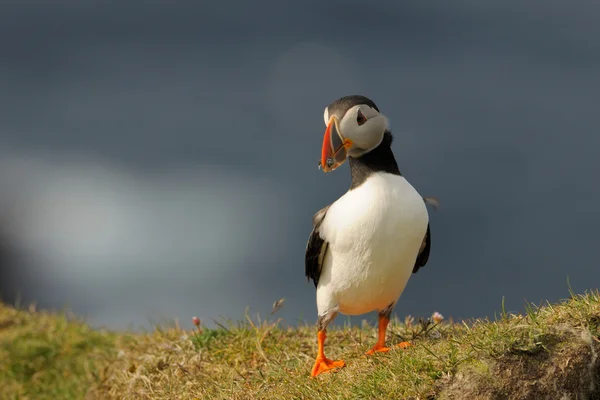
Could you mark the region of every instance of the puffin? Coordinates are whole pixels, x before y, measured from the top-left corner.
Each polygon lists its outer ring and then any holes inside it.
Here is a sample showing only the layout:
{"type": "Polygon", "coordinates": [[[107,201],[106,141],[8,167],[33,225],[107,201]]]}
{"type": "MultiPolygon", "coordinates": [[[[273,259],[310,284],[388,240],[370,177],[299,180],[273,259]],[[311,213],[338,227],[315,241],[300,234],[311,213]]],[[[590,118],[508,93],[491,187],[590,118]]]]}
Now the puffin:
{"type": "MultiPolygon", "coordinates": [[[[310,377],[346,366],[344,360],[331,360],[324,355],[327,325],[340,313],[347,315],[359,315],[374,311],[378,312],[378,340],[366,354],[370,355],[391,350],[386,345],[386,333],[391,314],[411,275],[427,264],[430,255],[431,239],[426,203],[435,204],[436,200],[422,197],[401,173],[391,148],[393,137],[388,127],[388,120],[371,99],[361,95],[352,95],[339,98],[327,106],[324,111],[325,130],[319,166],[325,173],[332,172],[348,161],[350,170],[351,182],[348,191],[334,202],[318,211],[313,218],[313,228],[307,243],[305,257],[305,275],[316,287],[318,353],[310,377]]],[[[402,342],[398,346],[406,348],[410,343],[402,342]]]]}

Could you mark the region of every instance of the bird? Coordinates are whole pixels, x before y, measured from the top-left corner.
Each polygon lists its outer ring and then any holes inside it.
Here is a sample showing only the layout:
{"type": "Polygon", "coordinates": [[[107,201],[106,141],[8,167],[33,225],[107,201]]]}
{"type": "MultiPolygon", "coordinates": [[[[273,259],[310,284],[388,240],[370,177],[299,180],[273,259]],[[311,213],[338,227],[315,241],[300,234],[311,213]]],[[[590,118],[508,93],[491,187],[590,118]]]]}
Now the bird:
{"type": "MultiPolygon", "coordinates": [[[[386,345],[386,333],[391,314],[410,277],[427,264],[430,255],[431,241],[427,204],[437,205],[437,200],[421,196],[401,173],[391,148],[393,138],[387,119],[372,100],[362,95],[352,95],[339,98],[324,109],[325,130],[319,166],[325,173],[332,172],[348,161],[350,170],[351,182],[348,191],[333,203],[321,209],[314,215],[305,255],[305,275],[316,287],[318,353],[310,377],[344,367],[345,360],[331,360],[325,356],[324,349],[327,327],[339,313],[347,315],[358,315],[378,311],[378,340],[366,354],[370,355],[391,350],[386,345]]],[[[403,341],[399,346],[405,348],[410,344],[403,341]]]]}

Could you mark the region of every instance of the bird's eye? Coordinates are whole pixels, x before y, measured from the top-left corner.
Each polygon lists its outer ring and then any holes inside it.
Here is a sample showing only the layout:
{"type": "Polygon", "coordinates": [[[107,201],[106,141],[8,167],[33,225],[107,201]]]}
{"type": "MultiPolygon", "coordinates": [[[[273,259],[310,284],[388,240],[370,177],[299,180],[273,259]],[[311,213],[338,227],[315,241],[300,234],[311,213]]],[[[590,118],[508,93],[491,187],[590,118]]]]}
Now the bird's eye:
{"type": "Polygon", "coordinates": [[[357,117],[357,123],[359,126],[364,124],[365,123],[367,119],[364,115],[360,110],[358,110],[357,117]]]}

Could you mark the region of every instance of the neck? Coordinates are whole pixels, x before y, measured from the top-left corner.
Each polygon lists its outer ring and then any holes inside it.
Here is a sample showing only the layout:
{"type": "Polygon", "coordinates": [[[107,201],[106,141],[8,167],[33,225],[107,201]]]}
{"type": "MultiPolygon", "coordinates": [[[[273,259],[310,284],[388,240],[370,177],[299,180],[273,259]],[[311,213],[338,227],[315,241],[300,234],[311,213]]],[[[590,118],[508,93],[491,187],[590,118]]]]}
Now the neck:
{"type": "Polygon", "coordinates": [[[376,148],[357,158],[349,157],[349,161],[351,173],[351,190],[359,186],[372,174],[378,172],[384,172],[396,175],[401,175],[395,158],[391,149],[392,137],[391,131],[385,131],[383,140],[376,148]]]}

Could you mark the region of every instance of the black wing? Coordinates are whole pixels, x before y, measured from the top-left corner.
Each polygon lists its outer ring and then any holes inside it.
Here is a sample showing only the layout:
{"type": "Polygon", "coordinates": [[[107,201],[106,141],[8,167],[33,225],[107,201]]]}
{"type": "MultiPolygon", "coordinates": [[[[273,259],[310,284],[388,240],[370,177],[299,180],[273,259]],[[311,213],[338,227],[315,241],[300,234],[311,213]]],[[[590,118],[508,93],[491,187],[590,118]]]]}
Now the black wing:
{"type": "Polygon", "coordinates": [[[316,213],[313,218],[313,229],[309,237],[306,249],[305,260],[305,274],[309,281],[312,279],[314,283],[315,287],[317,287],[321,272],[323,260],[327,251],[329,244],[319,235],[319,228],[330,206],[327,206],[316,213]]]}
{"type": "Polygon", "coordinates": [[[413,273],[416,273],[419,269],[423,267],[427,264],[430,252],[431,242],[431,238],[429,224],[428,225],[427,230],[420,249],[413,269],[413,273]]]}

